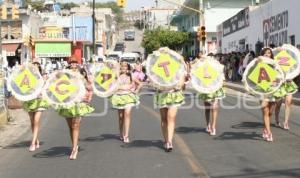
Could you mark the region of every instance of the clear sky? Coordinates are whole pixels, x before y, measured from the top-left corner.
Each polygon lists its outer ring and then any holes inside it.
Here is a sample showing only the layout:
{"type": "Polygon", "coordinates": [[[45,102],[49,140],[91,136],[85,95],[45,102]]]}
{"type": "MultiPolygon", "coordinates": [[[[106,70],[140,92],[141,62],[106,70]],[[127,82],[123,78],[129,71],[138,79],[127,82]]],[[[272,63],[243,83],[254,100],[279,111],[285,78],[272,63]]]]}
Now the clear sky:
{"type": "MultiPolygon", "coordinates": [[[[146,7],[150,7],[155,6],[155,0],[126,0],[126,4],[125,11],[140,10],[142,6],[146,7]]],[[[74,2],[78,3],[83,2],[87,2],[84,0],[57,0],[60,2],[74,2]]],[[[115,1],[115,2],[118,0],[96,0],[96,2],[102,2],[115,1]]],[[[93,0],[87,0],[89,2],[93,0]]],[[[157,1],[160,3],[160,0],[157,1]]]]}

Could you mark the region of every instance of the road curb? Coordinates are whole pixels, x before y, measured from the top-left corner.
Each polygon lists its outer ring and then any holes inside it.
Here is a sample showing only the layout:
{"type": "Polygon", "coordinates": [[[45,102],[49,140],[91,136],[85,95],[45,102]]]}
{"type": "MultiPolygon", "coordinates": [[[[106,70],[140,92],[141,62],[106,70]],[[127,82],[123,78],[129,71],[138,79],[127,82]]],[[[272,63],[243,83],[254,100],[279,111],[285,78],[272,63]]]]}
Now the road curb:
{"type": "MultiPolygon", "coordinates": [[[[225,82],[224,86],[230,89],[241,92],[242,93],[247,93],[247,91],[241,86],[237,84],[233,84],[226,82],[225,82]]],[[[292,100],[292,104],[295,105],[300,106],[300,98],[293,98],[292,100]]]]}

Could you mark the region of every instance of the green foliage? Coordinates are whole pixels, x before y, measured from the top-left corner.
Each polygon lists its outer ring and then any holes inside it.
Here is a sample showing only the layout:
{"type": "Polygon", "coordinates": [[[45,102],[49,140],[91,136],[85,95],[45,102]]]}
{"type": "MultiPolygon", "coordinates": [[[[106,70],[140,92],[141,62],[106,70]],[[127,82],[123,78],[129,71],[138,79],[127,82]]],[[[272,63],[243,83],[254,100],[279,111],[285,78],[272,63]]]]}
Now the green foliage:
{"type": "Polygon", "coordinates": [[[70,10],[70,9],[75,7],[79,7],[79,5],[75,3],[71,2],[69,3],[60,3],[61,5],[61,9],[65,9],[70,10]]]}
{"type": "Polygon", "coordinates": [[[175,50],[179,50],[184,43],[188,40],[188,33],[184,32],[172,31],[164,29],[158,29],[160,28],[150,31],[150,30],[145,31],[144,36],[142,43],[142,45],[145,49],[148,54],[153,52],[153,51],[158,49],[161,47],[168,47],[171,49],[175,50]]]}
{"type": "MultiPolygon", "coordinates": [[[[99,2],[95,3],[95,8],[111,8],[113,13],[115,14],[115,21],[119,24],[123,22],[123,10],[119,7],[117,6],[116,2],[112,1],[111,2],[107,2],[101,3],[99,2]]],[[[89,4],[91,8],[93,5],[93,3],[91,2],[89,4]]]]}
{"type": "Polygon", "coordinates": [[[28,5],[31,5],[32,9],[34,9],[38,11],[42,11],[44,8],[44,1],[42,0],[36,0],[38,1],[30,0],[25,0],[25,7],[28,7],[28,5]]]}

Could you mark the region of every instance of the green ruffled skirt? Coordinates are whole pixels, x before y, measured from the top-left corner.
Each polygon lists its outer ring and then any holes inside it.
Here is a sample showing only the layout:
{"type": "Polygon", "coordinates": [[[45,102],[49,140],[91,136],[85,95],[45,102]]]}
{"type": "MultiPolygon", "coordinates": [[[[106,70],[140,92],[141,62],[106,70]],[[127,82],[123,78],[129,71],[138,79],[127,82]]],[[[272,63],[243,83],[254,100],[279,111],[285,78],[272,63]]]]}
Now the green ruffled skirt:
{"type": "Polygon", "coordinates": [[[57,113],[61,116],[67,118],[81,117],[86,115],[92,113],[95,109],[87,104],[88,103],[81,102],[80,103],[76,103],[71,106],[58,106],[56,109],[57,113]]]}
{"type": "Polygon", "coordinates": [[[274,102],[283,98],[287,95],[291,95],[297,92],[298,90],[298,86],[292,81],[288,82],[286,82],[281,85],[278,90],[276,90],[273,94],[266,98],[268,100],[271,102],[274,102]]]}
{"type": "Polygon", "coordinates": [[[183,104],[184,104],[184,96],[182,92],[181,91],[178,91],[174,92],[165,92],[160,93],[158,92],[155,94],[154,101],[156,107],[161,108],[177,107],[183,104]]]}
{"type": "Polygon", "coordinates": [[[139,105],[139,98],[136,94],[130,93],[126,94],[115,94],[110,98],[112,103],[113,108],[118,109],[123,109],[139,105]]]}
{"type": "Polygon", "coordinates": [[[205,101],[209,102],[220,99],[225,98],[225,93],[223,88],[221,88],[215,92],[207,94],[203,93],[199,93],[198,96],[201,99],[205,101]]]}
{"type": "Polygon", "coordinates": [[[298,91],[298,87],[295,82],[291,81],[287,81],[289,82],[285,82],[284,85],[286,92],[287,95],[294,94],[298,91]]]}
{"type": "Polygon", "coordinates": [[[46,110],[49,106],[48,102],[46,100],[38,98],[39,99],[35,99],[28,101],[23,102],[23,106],[24,110],[26,110],[28,112],[33,112],[42,111],[46,110]]]}

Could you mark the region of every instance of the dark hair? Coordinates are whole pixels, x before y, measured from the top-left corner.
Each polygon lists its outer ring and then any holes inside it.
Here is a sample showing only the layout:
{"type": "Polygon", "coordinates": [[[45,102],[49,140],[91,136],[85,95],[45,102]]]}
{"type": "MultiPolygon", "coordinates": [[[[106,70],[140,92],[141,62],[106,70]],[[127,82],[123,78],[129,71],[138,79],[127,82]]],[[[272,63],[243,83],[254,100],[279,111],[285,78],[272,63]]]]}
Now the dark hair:
{"type": "Polygon", "coordinates": [[[84,78],[88,81],[87,71],[83,68],[82,69],[81,67],[79,71],[82,76],[84,76],[84,78]]]}
{"type": "Polygon", "coordinates": [[[40,74],[42,74],[42,70],[41,66],[39,62],[33,62],[33,65],[37,65],[38,67],[38,71],[39,69],[40,74]]]}
{"type": "Polygon", "coordinates": [[[268,46],[273,49],[274,48],[276,47],[275,44],[274,45],[273,43],[268,46]]]}
{"type": "Polygon", "coordinates": [[[250,51],[250,56],[251,54],[254,59],[255,56],[255,52],[254,51],[250,51]]]}
{"type": "Polygon", "coordinates": [[[122,61],[121,59],[120,64],[123,62],[126,62],[127,66],[128,72],[125,73],[126,75],[130,77],[130,81],[132,82],[132,76],[130,70],[131,72],[131,67],[129,63],[127,61],[123,60],[122,61]]]}
{"type": "Polygon", "coordinates": [[[263,56],[265,55],[266,51],[268,51],[268,49],[271,53],[271,58],[274,59],[274,56],[271,48],[263,48],[260,55],[263,56]]]}

